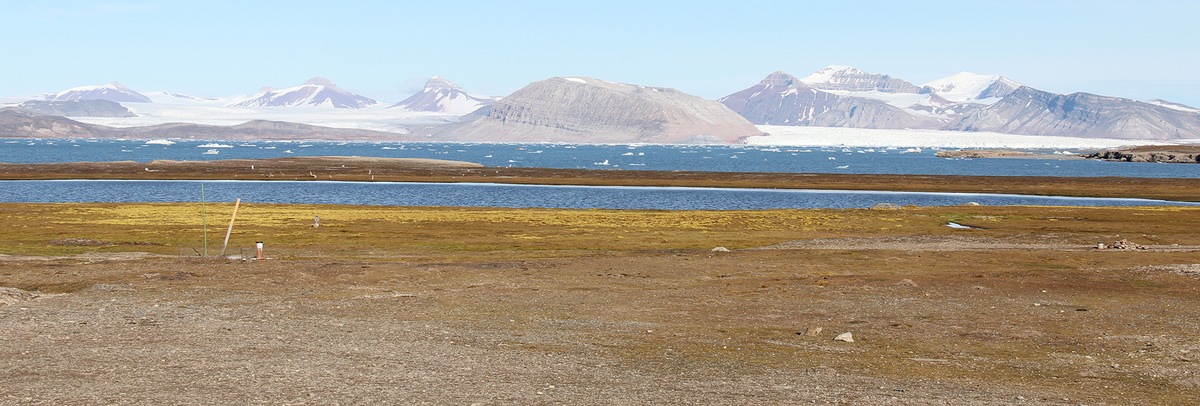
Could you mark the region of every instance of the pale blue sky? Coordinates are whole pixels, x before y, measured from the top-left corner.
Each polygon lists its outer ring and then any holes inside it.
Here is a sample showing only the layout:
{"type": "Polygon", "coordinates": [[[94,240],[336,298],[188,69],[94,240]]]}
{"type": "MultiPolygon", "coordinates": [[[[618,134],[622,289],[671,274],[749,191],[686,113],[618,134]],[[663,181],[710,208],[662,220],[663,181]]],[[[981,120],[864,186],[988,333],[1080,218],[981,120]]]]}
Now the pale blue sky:
{"type": "Polygon", "coordinates": [[[717,98],[750,86],[777,69],[802,77],[828,64],[848,65],[920,84],[961,71],[1002,75],[1044,90],[1065,93],[1080,91],[1141,99],[1161,98],[1200,107],[1200,2],[1172,0],[850,1],[541,1],[168,1],[2,0],[0,33],[5,39],[0,96],[25,96],[117,80],[138,91],[165,90],[214,98],[253,93],[263,85],[287,88],[318,74],[367,97],[394,102],[417,90],[429,76],[440,75],[480,95],[505,95],[533,81],[555,76],[588,76],[614,81],[675,88],[707,98],[717,98]]]}

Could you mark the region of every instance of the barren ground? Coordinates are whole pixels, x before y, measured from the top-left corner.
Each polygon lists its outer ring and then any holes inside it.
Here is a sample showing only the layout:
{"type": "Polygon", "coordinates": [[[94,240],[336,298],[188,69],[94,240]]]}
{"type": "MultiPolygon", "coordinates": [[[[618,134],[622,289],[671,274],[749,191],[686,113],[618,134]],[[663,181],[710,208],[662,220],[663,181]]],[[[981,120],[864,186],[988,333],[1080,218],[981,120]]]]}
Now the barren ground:
{"type": "MultiPolygon", "coordinates": [[[[268,260],[203,259],[198,205],[128,204],[0,204],[0,373],[0,404],[786,404],[803,403],[914,404],[1195,404],[1200,396],[1200,208],[952,207],[891,210],[805,210],[693,212],[245,205],[240,209],[229,252],[250,256],[254,241],[266,241],[268,260]],[[1123,239],[1142,245],[1142,250],[1096,250],[1095,244],[1123,239]],[[944,225],[951,221],[977,228],[955,230],[944,225]],[[832,340],[851,331],[854,343],[832,340]],[[321,215],[321,228],[310,227],[313,215],[321,215]]],[[[231,208],[208,205],[210,219],[228,216],[231,208]]],[[[217,251],[224,224],[210,236],[210,253],[217,251]]]]}

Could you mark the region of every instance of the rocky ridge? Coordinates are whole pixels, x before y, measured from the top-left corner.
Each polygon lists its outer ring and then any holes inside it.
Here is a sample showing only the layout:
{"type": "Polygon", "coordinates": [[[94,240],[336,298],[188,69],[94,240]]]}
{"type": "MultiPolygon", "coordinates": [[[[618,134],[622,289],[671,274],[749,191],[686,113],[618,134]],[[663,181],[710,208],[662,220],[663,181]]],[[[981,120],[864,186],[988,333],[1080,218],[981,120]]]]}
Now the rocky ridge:
{"type": "Polygon", "coordinates": [[[1200,147],[1196,146],[1147,146],[1120,150],[1107,150],[1085,155],[1086,158],[1128,162],[1180,163],[1200,163],[1200,147]]]}

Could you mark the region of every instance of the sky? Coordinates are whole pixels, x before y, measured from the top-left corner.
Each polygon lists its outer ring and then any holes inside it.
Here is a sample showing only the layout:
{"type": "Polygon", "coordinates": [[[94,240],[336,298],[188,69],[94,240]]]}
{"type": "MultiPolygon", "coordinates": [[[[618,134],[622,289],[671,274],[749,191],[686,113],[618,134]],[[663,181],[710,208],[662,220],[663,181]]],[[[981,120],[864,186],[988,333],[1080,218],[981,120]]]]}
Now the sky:
{"type": "Polygon", "coordinates": [[[1177,0],[1129,0],[828,1],[695,0],[575,1],[271,1],[4,0],[0,20],[0,36],[6,39],[0,69],[0,97],[33,96],[74,87],[119,81],[138,92],[167,91],[207,97],[225,97],[256,93],[261,86],[290,87],[320,75],[348,90],[386,102],[396,102],[419,90],[428,77],[441,76],[478,95],[504,96],[532,82],[556,76],[583,76],[641,85],[670,87],[712,100],[751,86],[775,70],[802,77],[827,65],[847,65],[921,84],[962,71],[1003,75],[1024,84],[1056,93],[1084,92],[1144,100],[1163,99],[1200,107],[1200,2],[1177,0]]]}

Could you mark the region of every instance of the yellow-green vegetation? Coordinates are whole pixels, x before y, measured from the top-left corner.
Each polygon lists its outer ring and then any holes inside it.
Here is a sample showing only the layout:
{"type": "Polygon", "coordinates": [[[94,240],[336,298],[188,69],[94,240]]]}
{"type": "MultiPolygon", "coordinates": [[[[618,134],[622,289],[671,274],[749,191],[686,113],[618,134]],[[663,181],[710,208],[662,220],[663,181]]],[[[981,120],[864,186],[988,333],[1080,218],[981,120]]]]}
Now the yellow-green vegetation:
{"type": "MultiPolygon", "coordinates": [[[[798,239],[853,236],[934,235],[954,232],[943,225],[952,221],[992,233],[1049,232],[1094,234],[1102,238],[1114,228],[1155,240],[1160,229],[1145,226],[1150,223],[1171,224],[1199,216],[1200,209],[1183,207],[1098,208],[990,207],[936,207],[889,210],[650,211],[347,206],[297,205],[269,205],[248,202],[241,204],[229,242],[234,251],[252,248],[256,241],[263,241],[275,256],[379,257],[435,252],[537,251],[542,250],[644,250],[705,249],[722,246],[732,249],[762,246],[798,239]],[[320,217],[320,227],[311,227],[316,216],[320,217]]],[[[195,204],[0,204],[0,222],[6,225],[0,234],[5,243],[0,253],[12,255],[62,255],[86,252],[146,252],[171,255],[195,255],[203,251],[206,224],[209,254],[221,246],[233,209],[233,203],[195,204]]],[[[1174,238],[1192,238],[1191,232],[1184,228],[1171,231],[1174,238]]]]}

